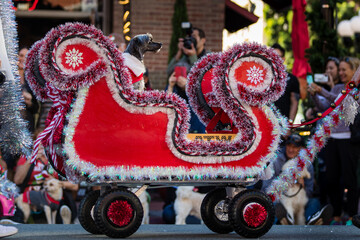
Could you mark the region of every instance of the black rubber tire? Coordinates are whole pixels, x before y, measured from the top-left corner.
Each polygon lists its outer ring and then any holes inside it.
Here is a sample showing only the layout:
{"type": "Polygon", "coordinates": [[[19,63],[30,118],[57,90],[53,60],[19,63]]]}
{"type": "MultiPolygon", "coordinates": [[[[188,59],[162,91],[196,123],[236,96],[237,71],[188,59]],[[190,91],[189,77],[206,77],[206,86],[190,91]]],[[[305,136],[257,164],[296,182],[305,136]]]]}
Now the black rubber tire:
{"type": "Polygon", "coordinates": [[[94,220],[91,215],[91,211],[92,209],[95,205],[100,195],[100,190],[95,190],[97,191],[92,191],[85,196],[80,203],[78,213],[78,218],[81,225],[84,229],[90,233],[95,234],[102,234],[102,233],[98,228],[94,220]]]}
{"type": "Polygon", "coordinates": [[[201,206],[201,216],[204,223],[210,230],[216,233],[222,234],[226,234],[232,232],[233,228],[229,220],[225,221],[220,219],[216,216],[216,205],[222,201],[228,201],[226,197],[227,197],[225,188],[218,188],[213,190],[208,193],[207,194],[203,200],[201,206]]]}
{"type": "Polygon", "coordinates": [[[98,227],[103,233],[109,237],[116,238],[124,238],[129,236],[136,232],[140,226],[142,222],[143,214],[143,209],[140,201],[138,197],[133,193],[127,190],[120,189],[114,189],[101,195],[97,202],[95,206],[94,213],[95,221],[98,227]],[[125,226],[119,226],[115,224],[108,218],[107,213],[110,204],[116,200],[120,200],[125,201],[130,204],[133,211],[133,215],[129,223],[125,226]]]}
{"type": "Polygon", "coordinates": [[[267,233],[273,225],[275,216],[275,211],[273,203],[269,197],[263,192],[256,190],[244,190],[238,194],[231,200],[229,208],[229,220],[233,227],[235,232],[244,237],[249,238],[257,238],[267,233]],[[257,203],[264,207],[267,212],[267,216],[264,222],[260,226],[254,227],[248,225],[244,219],[243,212],[244,208],[251,203],[257,203]]]}

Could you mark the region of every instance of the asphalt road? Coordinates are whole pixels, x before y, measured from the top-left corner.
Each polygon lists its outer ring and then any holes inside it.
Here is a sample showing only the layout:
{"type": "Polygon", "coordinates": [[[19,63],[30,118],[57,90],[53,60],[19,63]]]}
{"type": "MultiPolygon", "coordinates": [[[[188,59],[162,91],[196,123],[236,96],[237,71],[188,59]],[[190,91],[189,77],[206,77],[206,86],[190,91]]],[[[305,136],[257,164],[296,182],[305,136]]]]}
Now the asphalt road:
{"type": "MultiPolygon", "coordinates": [[[[142,225],[137,232],[127,239],[144,239],[148,240],[171,239],[177,239],[181,240],[188,239],[194,240],[223,239],[244,239],[236,233],[232,233],[223,235],[213,233],[204,225],[185,225],[181,226],[173,225],[165,225],[151,224],[151,225],[142,225]]],[[[348,240],[355,239],[360,239],[360,229],[353,226],[284,226],[276,225],[271,228],[269,232],[259,239],[284,239],[288,240],[319,239],[344,239],[348,240]]],[[[23,240],[27,239],[36,240],[42,240],[86,239],[111,239],[104,235],[93,235],[85,231],[79,224],[63,225],[31,224],[15,225],[20,231],[16,234],[5,239],[16,239],[23,240]]]]}

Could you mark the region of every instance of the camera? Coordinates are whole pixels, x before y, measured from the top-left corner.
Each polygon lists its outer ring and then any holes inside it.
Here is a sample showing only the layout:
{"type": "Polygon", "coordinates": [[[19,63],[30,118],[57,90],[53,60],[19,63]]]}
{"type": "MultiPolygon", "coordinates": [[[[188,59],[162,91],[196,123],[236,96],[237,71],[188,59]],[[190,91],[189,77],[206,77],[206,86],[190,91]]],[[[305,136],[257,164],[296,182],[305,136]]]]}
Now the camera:
{"type": "Polygon", "coordinates": [[[314,75],[314,82],[320,83],[324,83],[328,82],[328,76],[324,74],[321,74],[317,73],[315,74],[314,75]]]}
{"type": "Polygon", "coordinates": [[[191,44],[195,45],[194,46],[194,48],[196,48],[197,42],[195,38],[193,37],[192,36],[193,29],[192,28],[192,24],[189,22],[182,22],[181,24],[181,28],[185,30],[186,36],[184,38],[184,47],[187,49],[191,49],[191,44]]]}

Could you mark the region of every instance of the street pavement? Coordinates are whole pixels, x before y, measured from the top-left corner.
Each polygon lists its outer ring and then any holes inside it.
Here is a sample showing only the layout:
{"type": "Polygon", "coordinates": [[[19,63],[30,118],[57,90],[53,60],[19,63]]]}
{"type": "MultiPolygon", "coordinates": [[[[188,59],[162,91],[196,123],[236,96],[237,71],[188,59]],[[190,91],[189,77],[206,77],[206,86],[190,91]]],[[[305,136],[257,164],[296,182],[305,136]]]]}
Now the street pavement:
{"type": "MultiPolygon", "coordinates": [[[[181,240],[188,239],[194,240],[223,239],[244,239],[236,233],[225,234],[223,235],[211,232],[205,225],[173,225],[151,224],[149,225],[142,225],[137,232],[127,239],[144,239],[148,240],[171,239],[177,239],[181,240]]],[[[312,239],[324,239],[329,240],[333,239],[360,240],[360,229],[353,226],[284,226],[276,225],[271,228],[269,232],[259,239],[287,239],[295,240],[312,239]]],[[[65,225],[31,224],[20,224],[15,226],[20,230],[17,234],[6,238],[6,239],[33,240],[42,240],[87,239],[111,239],[104,235],[93,235],[87,232],[78,224],[65,225]]]]}

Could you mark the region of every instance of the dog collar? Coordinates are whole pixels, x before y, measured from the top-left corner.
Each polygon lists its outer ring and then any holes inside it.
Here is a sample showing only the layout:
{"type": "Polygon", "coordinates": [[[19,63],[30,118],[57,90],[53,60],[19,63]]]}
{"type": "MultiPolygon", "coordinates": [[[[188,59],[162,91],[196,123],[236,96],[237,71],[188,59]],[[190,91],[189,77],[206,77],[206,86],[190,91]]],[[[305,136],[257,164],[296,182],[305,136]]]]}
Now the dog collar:
{"type": "Polygon", "coordinates": [[[140,60],[128,53],[123,53],[124,62],[125,66],[126,66],[134,73],[136,77],[138,77],[143,74],[146,70],[144,65],[140,60]]]}
{"type": "Polygon", "coordinates": [[[46,200],[48,203],[49,204],[53,203],[57,205],[61,204],[60,203],[60,201],[58,201],[53,198],[46,192],[45,191],[45,196],[46,200]]]}

